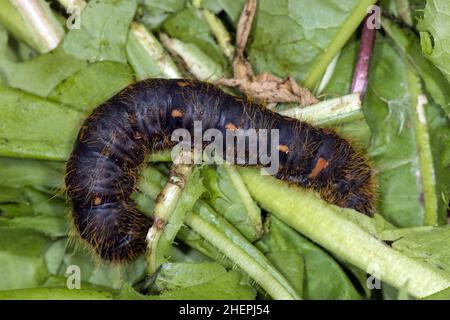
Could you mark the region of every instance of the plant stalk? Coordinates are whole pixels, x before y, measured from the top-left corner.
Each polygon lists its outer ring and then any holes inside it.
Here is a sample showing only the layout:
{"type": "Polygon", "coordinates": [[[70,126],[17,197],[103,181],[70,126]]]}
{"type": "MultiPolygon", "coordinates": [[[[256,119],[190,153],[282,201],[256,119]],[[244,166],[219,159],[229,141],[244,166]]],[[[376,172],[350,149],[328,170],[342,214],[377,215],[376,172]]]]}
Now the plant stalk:
{"type": "Polygon", "coordinates": [[[157,250],[161,237],[169,220],[177,205],[182,193],[184,187],[187,183],[192,171],[192,165],[183,164],[173,165],[169,178],[169,179],[160,194],[158,195],[153,213],[153,225],[149,230],[146,238],[147,242],[147,261],[149,272],[152,275],[158,268],[157,250]]]}
{"type": "Polygon", "coordinates": [[[371,5],[375,4],[377,0],[360,0],[353,12],[346,20],[326,50],[315,61],[310,71],[305,78],[303,82],[303,85],[311,90],[313,90],[318,83],[330,63],[336,55],[343,47],[348,40],[352,35],[366,15],[368,9],[371,5]]]}
{"type": "Polygon", "coordinates": [[[145,79],[154,76],[158,73],[167,78],[183,78],[182,74],[168,53],[164,49],[155,36],[143,25],[136,22],[132,22],[130,28],[129,36],[127,44],[127,54],[131,65],[135,71],[139,80],[145,79]]]}
{"type": "Polygon", "coordinates": [[[40,53],[46,53],[54,49],[58,46],[64,35],[64,30],[45,1],[41,0],[3,0],[0,4],[0,23],[4,25],[16,38],[22,40],[33,49],[40,53]]]}
{"type": "Polygon", "coordinates": [[[438,224],[438,200],[436,194],[436,184],[433,158],[431,150],[430,139],[428,132],[428,124],[425,112],[425,109],[428,102],[426,95],[422,93],[420,80],[413,67],[408,62],[408,78],[411,97],[412,115],[414,132],[417,146],[417,153],[419,164],[419,170],[417,177],[422,188],[422,199],[421,203],[424,209],[424,225],[429,226],[434,226],[438,224]]]}
{"type": "Polygon", "coordinates": [[[274,299],[279,300],[286,300],[299,299],[299,297],[290,292],[278,281],[274,279],[272,274],[267,269],[257,262],[243,249],[237,245],[225,234],[215,226],[195,214],[189,214],[186,218],[185,223],[195,231],[210,242],[219,250],[250,276],[253,279],[274,299]]]}
{"type": "Polygon", "coordinates": [[[365,96],[368,83],[368,75],[370,63],[373,51],[374,44],[376,33],[376,29],[372,27],[369,27],[368,19],[370,18],[370,15],[367,15],[362,24],[362,30],[358,58],[353,77],[352,88],[352,93],[359,93],[362,101],[363,101],[365,96]]]}
{"type": "Polygon", "coordinates": [[[331,126],[346,123],[364,118],[361,107],[361,102],[359,94],[355,93],[356,94],[351,94],[337,98],[323,101],[319,103],[305,107],[296,107],[277,112],[283,115],[309,122],[317,126],[331,126]]]}
{"type": "Polygon", "coordinates": [[[420,261],[409,257],[391,248],[359,225],[352,221],[342,213],[353,212],[349,209],[344,209],[328,204],[312,191],[291,185],[287,187],[286,183],[269,176],[261,176],[258,170],[247,168],[238,168],[245,182],[254,199],[266,210],[270,212],[301,233],[331,252],[363,270],[377,270],[377,278],[399,288],[406,286],[409,293],[416,297],[424,297],[444,289],[450,286],[450,274],[432,267],[420,261]]]}

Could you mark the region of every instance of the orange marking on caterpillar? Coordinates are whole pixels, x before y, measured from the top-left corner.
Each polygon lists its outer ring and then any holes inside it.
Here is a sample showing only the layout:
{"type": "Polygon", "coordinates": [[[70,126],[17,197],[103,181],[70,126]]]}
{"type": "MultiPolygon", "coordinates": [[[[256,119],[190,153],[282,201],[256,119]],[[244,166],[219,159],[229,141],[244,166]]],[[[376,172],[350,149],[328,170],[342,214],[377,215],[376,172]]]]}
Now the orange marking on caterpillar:
{"type": "Polygon", "coordinates": [[[225,127],[227,130],[231,130],[233,131],[237,130],[236,124],[235,126],[233,123],[227,123],[225,126],[225,127]]]}
{"type": "Polygon", "coordinates": [[[289,151],[289,147],[285,145],[279,145],[278,148],[278,150],[284,153],[288,153],[289,151]]]}
{"type": "Polygon", "coordinates": [[[190,82],[186,81],[178,81],[177,84],[178,85],[182,87],[190,86],[191,84],[190,82]]]}
{"type": "Polygon", "coordinates": [[[101,155],[108,156],[109,156],[109,148],[105,147],[106,148],[103,148],[101,152],[103,154],[101,155]]]}
{"type": "Polygon", "coordinates": [[[179,109],[173,109],[171,113],[171,116],[175,118],[179,118],[183,117],[183,112],[179,109]]]}
{"type": "Polygon", "coordinates": [[[328,167],[329,163],[327,160],[321,157],[320,157],[317,162],[314,168],[308,177],[310,178],[314,178],[324,169],[328,167]]]}
{"type": "Polygon", "coordinates": [[[80,130],[79,136],[79,140],[83,141],[85,137],[88,127],[89,126],[83,125],[80,130]]]}
{"type": "Polygon", "coordinates": [[[94,205],[98,206],[99,205],[103,202],[102,201],[101,197],[97,196],[94,198],[94,205]]]}

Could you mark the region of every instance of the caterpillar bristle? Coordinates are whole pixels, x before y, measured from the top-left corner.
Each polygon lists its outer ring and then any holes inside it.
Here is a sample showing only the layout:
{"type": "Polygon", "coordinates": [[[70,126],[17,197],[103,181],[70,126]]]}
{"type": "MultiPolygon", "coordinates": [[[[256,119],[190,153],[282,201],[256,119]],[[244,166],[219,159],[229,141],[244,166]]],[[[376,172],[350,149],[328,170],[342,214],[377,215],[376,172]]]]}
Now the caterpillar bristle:
{"type": "Polygon", "coordinates": [[[193,133],[195,121],[201,120],[203,128],[214,128],[222,132],[240,129],[278,129],[280,142],[278,146],[280,165],[276,178],[317,191],[323,199],[338,206],[352,208],[368,215],[373,214],[376,185],[371,168],[366,158],[346,140],[337,135],[334,130],[317,128],[305,122],[282,116],[250,101],[231,96],[210,84],[192,80],[176,79],[148,79],[132,85],[95,109],[82,125],[75,145],[67,164],[65,181],[68,195],[73,205],[73,221],[75,233],[98,255],[104,260],[119,264],[135,259],[146,249],[145,236],[152,222],[149,218],[139,212],[130,197],[136,186],[136,178],[147,154],[170,148],[175,144],[169,139],[173,130],[183,128],[193,133]]]}

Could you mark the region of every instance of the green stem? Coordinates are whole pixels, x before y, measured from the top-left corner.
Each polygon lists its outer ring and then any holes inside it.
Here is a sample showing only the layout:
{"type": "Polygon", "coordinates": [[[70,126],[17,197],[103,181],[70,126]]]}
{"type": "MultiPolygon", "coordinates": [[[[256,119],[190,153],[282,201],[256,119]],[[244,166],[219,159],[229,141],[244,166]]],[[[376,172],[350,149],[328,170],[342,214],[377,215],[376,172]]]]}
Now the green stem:
{"type": "Polygon", "coordinates": [[[413,25],[413,21],[410,8],[410,4],[408,0],[396,0],[396,5],[398,13],[400,17],[403,21],[405,23],[409,26],[411,26],[413,25]]]}
{"type": "Polygon", "coordinates": [[[221,65],[217,63],[202,51],[195,45],[191,43],[185,43],[177,39],[168,37],[166,34],[161,34],[160,39],[163,45],[171,52],[175,55],[180,57],[184,62],[188,71],[198,79],[204,81],[212,82],[227,76],[226,72],[221,65]]]}
{"type": "Polygon", "coordinates": [[[223,266],[228,269],[233,269],[237,265],[230,260],[221,252],[208,241],[202,237],[196,232],[187,226],[183,226],[177,234],[177,239],[182,241],[190,247],[198,251],[207,257],[223,266]]]}
{"type": "Polygon", "coordinates": [[[72,8],[74,7],[79,8],[80,11],[84,9],[87,4],[86,1],[82,0],[58,0],[63,7],[67,9],[67,8],[72,7],[72,8]]]}
{"type": "Polygon", "coordinates": [[[32,48],[40,53],[46,53],[56,48],[59,44],[64,35],[64,30],[45,1],[41,0],[3,0],[0,4],[0,23],[4,25],[16,38],[23,41],[32,48]]]}
{"type": "MultiPolygon", "coordinates": [[[[269,261],[250,241],[246,239],[244,235],[222,215],[218,213],[207,204],[200,199],[196,204],[193,210],[201,218],[215,226],[225,234],[236,245],[246,252],[255,262],[259,264],[271,274],[272,280],[278,282],[295,297],[299,297],[295,290],[284,277],[269,261]]],[[[214,246],[214,239],[209,239],[214,246]]],[[[250,273],[249,277],[253,277],[250,273]]],[[[231,260],[232,262],[237,263],[231,260]]]]}
{"type": "Polygon", "coordinates": [[[377,2],[377,0],[360,0],[358,4],[339,30],[334,38],[326,49],[315,61],[310,71],[305,78],[303,85],[309,89],[313,90],[322,77],[323,74],[330,63],[336,55],[342,48],[357,28],[366,15],[369,7],[377,2]]]}
{"type": "MultiPolygon", "coordinates": [[[[177,233],[177,237],[195,249],[201,252],[207,256],[229,268],[237,265],[245,272],[249,272],[262,269],[266,271],[265,277],[263,282],[261,282],[260,276],[249,273],[247,274],[256,281],[272,297],[278,297],[279,287],[283,287],[294,298],[299,298],[299,296],[283,276],[274,268],[263,254],[251,243],[232,225],[222,216],[218,214],[207,204],[201,200],[197,200],[196,204],[189,215],[195,215],[206,224],[214,226],[222,236],[217,237],[217,233],[211,234],[205,237],[199,223],[189,224],[188,219],[185,219],[185,223],[190,229],[181,230],[177,233]],[[227,238],[229,247],[227,252],[223,251],[223,237],[227,238]],[[248,267],[242,267],[241,261],[245,261],[248,267]],[[230,250],[234,253],[230,255],[230,250]]],[[[156,197],[160,190],[153,180],[159,180],[152,178],[153,175],[158,174],[157,170],[150,168],[145,168],[145,175],[140,178],[139,184],[139,188],[143,193],[152,198],[156,197]]],[[[156,254],[157,246],[157,242],[161,236],[161,233],[154,233],[153,239],[148,243],[152,245],[153,254],[148,252],[150,260],[149,265],[152,271],[158,266],[156,254]]],[[[172,202],[173,209],[176,197],[165,197],[167,200],[172,202]]],[[[167,220],[168,212],[174,212],[170,210],[164,210],[164,215],[167,220]]],[[[160,211],[155,208],[154,212],[160,211]]]]}
{"type": "Polygon", "coordinates": [[[343,212],[349,212],[349,209],[344,209],[328,204],[312,191],[292,186],[288,186],[283,182],[269,176],[261,176],[258,170],[246,168],[240,168],[239,170],[254,199],[260,203],[263,208],[272,213],[289,225],[326,249],[363,270],[377,270],[380,279],[398,288],[406,285],[409,293],[416,297],[423,297],[437,292],[450,286],[450,275],[412,258],[406,256],[388,246],[354,222],[347,218],[343,212]]]}
{"type": "Polygon", "coordinates": [[[136,73],[139,80],[155,76],[155,74],[169,78],[182,78],[182,74],[167,52],[164,49],[154,35],[147,30],[145,26],[139,23],[132,22],[130,29],[127,45],[127,52],[130,63],[136,73]]]}
{"type": "Polygon", "coordinates": [[[250,221],[256,232],[257,238],[261,237],[264,233],[260,211],[253,200],[235,166],[227,164],[224,164],[223,168],[230,178],[231,182],[241,198],[247,214],[250,221]]]}
{"type": "Polygon", "coordinates": [[[429,226],[438,225],[438,200],[436,194],[436,186],[434,166],[430,143],[430,138],[428,132],[428,126],[424,108],[428,102],[426,97],[421,91],[421,86],[419,78],[414,71],[412,66],[409,64],[407,72],[411,98],[413,124],[417,147],[417,152],[419,163],[419,167],[418,178],[422,187],[424,212],[424,225],[429,226]]]}
{"type": "Polygon", "coordinates": [[[341,53],[341,51],[339,51],[327,67],[324,73],[315,93],[316,96],[320,95],[326,87],[331,79],[333,75],[340,57],[341,53]]]}
{"type": "Polygon", "coordinates": [[[149,230],[147,236],[147,261],[149,272],[151,275],[156,271],[159,266],[157,251],[161,237],[169,220],[174,212],[182,193],[182,191],[188,180],[192,172],[192,166],[181,164],[179,165],[174,165],[171,172],[169,179],[165,186],[157,198],[153,214],[153,225],[149,230]]]}
{"type": "MultiPolygon", "coordinates": [[[[169,55],[155,36],[143,25],[137,22],[131,22],[130,29],[126,48],[129,62],[136,74],[138,80],[146,79],[151,77],[160,76],[168,78],[182,78],[183,75],[169,55]]],[[[57,0],[66,8],[75,6],[83,10],[87,3],[83,0],[57,0]]]]}
{"type": "Polygon", "coordinates": [[[304,107],[297,107],[288,109],[283,111],[279,111],[280,114],[290,117],[306,121],[318,126],[329,126],[346,123],[364,118],[361,107],[361,102],[359,94],[350,94],[337,98],[323,101],[317,104],[304,107]]]}
{"type": "Polygon", "coordinates": [[[235,49],[231,42],[231,37],[228,31],[220,19],[213,14],[212,12],[205,8],[202,8],[202,0],[193,0],[192,2],[193,6],[201,11],[208,25],[222,50],[227,58],[231,61],[233,58],[235,49]]]}
{"type": "Polygon", "coordinates": [[[213,245],[222,252],[239,267],[253,278],[273,299],[282,300],[287,300],[298,299],[299,297],[288,291],[280,282],[273,278],[272,274],[267,269],[257,262],[244,250],[233,242],[231,239],[218,228],[195,214],[189,214],[186,218],[185,223],[191,228],[206,239],[212,242],[213,245]]]}
{"type": "Polygon", "coordinates": [[[231,61],[234,55],[235,49],[231,42],[231,37],[227,30],[220,19],[207,9],[203,9],[202,12],[204,17],[207,22],[219,45],[223,51],[226,57],[231,61]]]}

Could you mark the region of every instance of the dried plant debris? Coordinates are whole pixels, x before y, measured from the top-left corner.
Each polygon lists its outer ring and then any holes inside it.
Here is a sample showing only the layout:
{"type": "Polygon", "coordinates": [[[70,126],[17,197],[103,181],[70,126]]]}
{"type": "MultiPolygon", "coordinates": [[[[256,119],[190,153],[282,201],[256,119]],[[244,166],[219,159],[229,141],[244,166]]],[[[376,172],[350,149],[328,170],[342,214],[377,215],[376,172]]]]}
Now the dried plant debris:
{"type": "Polygon", "coordinates": [[[307,88],[300,87],[291,75],[287,79],[283,79],[275,75],[269,73],[255,74],[251,65],[245,58],[244,53],[257,7],[257,0],[247,0],[238,23],[236,39],[236,50],[233,62],[233,69],[234,77],[230,79],[221,79],[215,82],[219,84],[238,88],[243,92],[250,96],[256,100],[268,103],[275,103],[290,102],[297,103],[304,106],[320,102],[307,88]]]}

